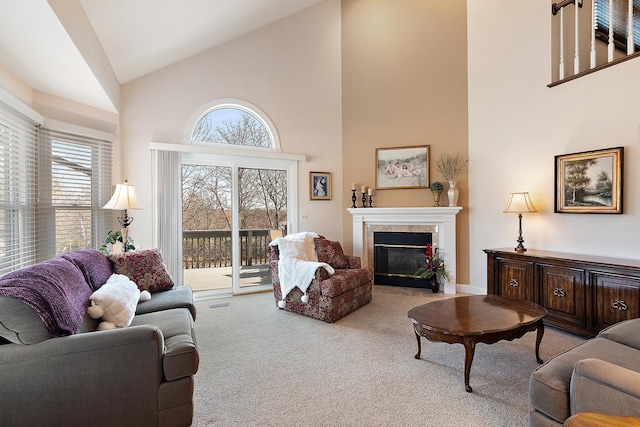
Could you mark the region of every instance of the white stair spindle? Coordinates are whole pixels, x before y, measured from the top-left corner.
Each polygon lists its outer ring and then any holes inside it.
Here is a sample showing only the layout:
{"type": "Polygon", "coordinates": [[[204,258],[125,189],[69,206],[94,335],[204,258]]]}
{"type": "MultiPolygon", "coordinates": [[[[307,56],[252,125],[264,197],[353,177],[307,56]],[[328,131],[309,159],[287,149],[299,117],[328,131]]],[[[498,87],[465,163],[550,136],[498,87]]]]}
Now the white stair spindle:
{"type": "Polygon", "coordinates": [[[596,0],[592,0],[591,19],[591,36],[590,59],[590,68],[594,68],[596,65],[596,56],[595,29],[596,25],[595,18],[595,4],[596,0]]]}
{"type": "Polygon", "coordinates": [[[627,49],[627,55],[631,55],[634,53],[635,49],[634,35],[633,28],[634,30],[633,24],[634,18],[633,14],[634,0],[628,0],[628,26],[627,49]]]}
{"type": "Polygon", "coordinates": [[[576,0],[575,3],[575,39],[574,43],[575,47],[574,54],[574,74],[578,74],[580,72],[579,53],[579,15],[578,13],[579,9],[578,0],[576,0]]]}
{"type": "Polygon", "coordinates": [[[614,42],[614,23],[613,14],[614,0],[609,0],[609,20],[608,51],[608,62],[613,61],[614,57],[614,51],[615,47],[614,42]]]}
{"type": "Polygon", "coordinates": [[[564,30],[563,7],[560,11],[560,52],[559,75],[560,80],[564,79],[564,30]]]}

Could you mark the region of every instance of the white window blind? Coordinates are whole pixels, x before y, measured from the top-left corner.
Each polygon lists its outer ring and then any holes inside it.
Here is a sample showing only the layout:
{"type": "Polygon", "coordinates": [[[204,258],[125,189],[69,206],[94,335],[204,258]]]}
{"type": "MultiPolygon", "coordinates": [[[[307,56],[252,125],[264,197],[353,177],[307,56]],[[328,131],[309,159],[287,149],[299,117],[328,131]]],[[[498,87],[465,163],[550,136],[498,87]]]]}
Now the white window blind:
{"type": "MultiPolygon", "coordinates": [[[[629,0],[613,0],[613,19],[614,43],[619,49],[626,50],[628,30],[628,10],[629,0]]],[[[609,0],[595,0],[595,25],[596,37],[604,42],[608,42],[610,10],[609,0]]],[[[640,50],[640,0],[633,0],[633,30],[636,50],[640,50]]]]}
{"type": "Polygon", "coordinates": [[[111,196],[112,147],[110,142],[48,129],[42,129],[40,137],[40,171],[42,178],[39,182],[40,193],[38,221],[41,248],[39,258],[46,259],[52,256],[73,250],[87,248],[98,248],[110,229],[112,211],[101,209],[111,196]]]}
{"type": "Polygon", "coordinates": [[[37,159],[39,126],[36,122],[4,104],[0,104],[0,274],[27,266],[36,262],[37,252],[36,223],[37,191],[37,159]]]}

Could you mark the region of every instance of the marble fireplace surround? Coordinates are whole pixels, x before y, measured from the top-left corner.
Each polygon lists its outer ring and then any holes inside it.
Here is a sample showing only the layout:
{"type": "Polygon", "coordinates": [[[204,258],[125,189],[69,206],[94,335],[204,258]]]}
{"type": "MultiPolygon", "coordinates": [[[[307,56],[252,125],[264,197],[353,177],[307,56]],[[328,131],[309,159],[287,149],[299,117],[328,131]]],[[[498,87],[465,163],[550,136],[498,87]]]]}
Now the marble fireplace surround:
{"type": "Polygon", "coordinates": [[[401,232],[430,232],[434,243],[444,255],[450,275],[450,279],[443,289],[446,294],[456,294],[456,216],[463,207],[401,207],[399,208],[351,208],[347,210],[353,217],[353,255],[361,257],[363,265],[373,268],[373,233],[386,231],[401,232]]]}

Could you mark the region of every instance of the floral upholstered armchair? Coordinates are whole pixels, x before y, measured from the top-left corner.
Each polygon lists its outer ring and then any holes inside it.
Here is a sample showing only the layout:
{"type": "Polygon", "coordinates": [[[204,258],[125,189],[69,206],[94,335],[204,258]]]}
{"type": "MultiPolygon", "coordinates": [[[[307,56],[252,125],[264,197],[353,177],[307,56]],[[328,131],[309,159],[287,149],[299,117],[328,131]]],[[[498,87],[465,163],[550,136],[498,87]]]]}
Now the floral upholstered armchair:
{"type": "MultiPolygon", "coordinates": [[[[329,264],[335,270],[332,276],[323,268],[317,269],[310,285],[306,290],[307,302],[303,302],[303,293],[298,287],[291,290],[284,300],[283,309],[328,322],[333,322],[369,303],[372,299],[372,281],[373,275],[370,268],[362,268],[360,257],[345,255],[339,242],[329,240],[320,236],[314,239],[318,261],[329,264]]],[[[278,269],[279,261],[279,249],[277,245],[271,245],[271,270],[275,302],[277,307],[282,298],[278,269]]]]}

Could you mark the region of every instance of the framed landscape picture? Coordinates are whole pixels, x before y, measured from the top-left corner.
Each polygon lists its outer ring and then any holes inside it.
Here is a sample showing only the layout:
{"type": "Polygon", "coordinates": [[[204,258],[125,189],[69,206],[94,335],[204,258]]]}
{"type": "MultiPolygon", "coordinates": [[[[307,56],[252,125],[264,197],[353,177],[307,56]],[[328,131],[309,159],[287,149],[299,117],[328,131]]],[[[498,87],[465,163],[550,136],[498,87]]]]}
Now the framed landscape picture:
{"type": "Polygon", "coordinates": [[[428,188],[429,184],[429,145],[423,146],[400,147],[390,148],[380,148],[376,149],[376,189],[428,188]]]}
{"type": "Polygon", "coordinates": [[[331,200],[332,196],[331,185],[331,172],[310,172],[310,200],[331,200]]]}
{"type": "Polygon", "coordinates": [[[622,147],[555,156],[555,213],[600,213],[623,214],[622,198],[623,180],[623,147],[622,147]]]}

